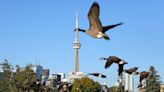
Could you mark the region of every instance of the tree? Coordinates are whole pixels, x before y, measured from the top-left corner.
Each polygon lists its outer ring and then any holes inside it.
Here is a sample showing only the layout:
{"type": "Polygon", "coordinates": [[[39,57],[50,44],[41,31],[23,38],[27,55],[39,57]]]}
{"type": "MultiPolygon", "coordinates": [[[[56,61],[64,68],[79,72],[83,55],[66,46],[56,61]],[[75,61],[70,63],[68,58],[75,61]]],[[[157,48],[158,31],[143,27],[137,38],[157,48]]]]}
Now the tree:
{"type": "Polygon", "coordinates": [[[31,89],[32,84],[36,82],[36,76],[34,72],[31,68],[31,65],[27,65],[25,68],[25,70],[21,72],[22,77],[21,75],[22,79],[22,85],[23,91],[25,91],[29,92],[31,89]]]}
{"type": "Polygon", "coordinates": [[[97,91],[101,89],[101,85],[97,82],[95,82],[91,79],[87,77],[83,77],[85,78],[76,79],[73,84],[72,87],[72,88],[71,92],[99,92],[97,91]]]}
{"type": "Polygon", "coordinates": [[[0,64],[2,67],[2,71],[4,72],[1,72],[0,85],[0,92],[11,92],[11,86],[12,86],[10,82],[11,82],[12,68],[11,64],[9,63],[7,59],[6,58],[2,64],[0,64]]]}
{"type": "Polygon", "coordinates": [[[150,73],[145,82],[145,85],[143,89],[144,92],[160,92],[160,86],[161,82],[160,79],[160,75],[156,74],[158,73],[155,68],[156,67],[151,66],[149,70],[150,72],[150,73]]]}
{"type": "Polygon", "coordinates": [[[21,92],[22,87],[23,89],[22,83],[23,79],[22,74],[22,72],[19,66],[20,65],[16,65],[16,72],[13,73],[12,81],[13,87],[13,91],[16,92],[14,91],[19,92],[21,92]]]}
{"type": "Polygon", "coordinates": [[[23,71],[23,69],[19,69],[21,68],[17,65],[16,66],[16,72],[13,73],[12,81],[13,87],[14,92],[20,92],[25,91],[30,92],[28,91],[36,89],[37,86],[36,81],[37,83],[36,78],[34,71],[32,70],[30,65],[27,65],[23,71]]]}
{"type": "Polygon", "coordinates": [[[24,68],[26,69],[22,69],[18,66],[20,65],[16,65],[16,71],[14,72],[12,71],[13,67],[12,66],[7,60],[6,58],[3,63],[2,61],[1,65],[0,63],[2,70],[2,72],[0,72],[0,92],[25,92],[25,91],[27,92],[32,91],[39,92],[41,85],[39,85],[39,81],[38,83],[36,79],[36,74],[34,72],[31,68],[31,65],[28,65],[24,68]]]}

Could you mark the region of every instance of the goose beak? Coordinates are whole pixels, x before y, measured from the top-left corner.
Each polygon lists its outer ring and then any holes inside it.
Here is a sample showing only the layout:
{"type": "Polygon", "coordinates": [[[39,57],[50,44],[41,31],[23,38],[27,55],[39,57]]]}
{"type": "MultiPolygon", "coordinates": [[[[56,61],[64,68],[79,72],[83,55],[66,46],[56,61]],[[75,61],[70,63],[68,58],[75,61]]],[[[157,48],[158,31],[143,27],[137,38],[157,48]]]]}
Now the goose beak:
{"type": "Polygon", "coordinates": [[[103,57],[101,57],[100,60],[103,60],[103,57]]]}

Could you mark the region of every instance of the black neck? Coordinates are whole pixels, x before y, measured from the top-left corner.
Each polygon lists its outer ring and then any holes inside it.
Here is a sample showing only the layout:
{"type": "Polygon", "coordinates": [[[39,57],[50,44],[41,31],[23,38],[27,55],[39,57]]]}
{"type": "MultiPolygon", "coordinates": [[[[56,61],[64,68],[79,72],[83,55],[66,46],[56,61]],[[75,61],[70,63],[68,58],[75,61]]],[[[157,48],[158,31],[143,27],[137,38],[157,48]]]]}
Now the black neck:
{"type": "Polygon", "coordinates": [[[86,30],[78,28],[78,31],[85,32],[86,32],[86,30]]]}

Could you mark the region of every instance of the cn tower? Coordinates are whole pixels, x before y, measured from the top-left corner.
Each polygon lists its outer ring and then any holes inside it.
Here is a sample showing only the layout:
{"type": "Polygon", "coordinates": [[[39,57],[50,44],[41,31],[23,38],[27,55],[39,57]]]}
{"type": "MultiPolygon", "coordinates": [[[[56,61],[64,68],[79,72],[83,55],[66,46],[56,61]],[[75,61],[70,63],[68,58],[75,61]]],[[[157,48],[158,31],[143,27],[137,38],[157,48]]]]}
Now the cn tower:
{"type": "Polygon", "coordinates": [[[78,50],[79,50],[81,45],[80,44],[79,40],[78,39],[78,15],[76,13],[76,38],[75,39],[73,48],[75,49],[75,71],[74,71],[76,75],[78,71],[79,73],[79,61],[78,50]]]}

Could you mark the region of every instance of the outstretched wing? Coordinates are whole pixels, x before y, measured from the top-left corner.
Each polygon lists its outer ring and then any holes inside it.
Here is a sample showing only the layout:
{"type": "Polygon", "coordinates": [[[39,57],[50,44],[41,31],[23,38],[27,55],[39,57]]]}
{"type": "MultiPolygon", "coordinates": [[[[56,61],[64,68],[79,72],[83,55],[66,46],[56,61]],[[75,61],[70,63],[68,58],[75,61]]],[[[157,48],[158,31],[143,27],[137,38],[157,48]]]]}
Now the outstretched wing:
{"type": "Polygon", "coordinates": [[[106,68],[110,67],[113,63],[114,62],[118,59],[114,56],[109,56],[107,61],[105,67],[106,68]]]}
{"type": "Polygon", "coordinates": [[[106,64],[105,65],[106,70],[109,66],[110,67],[113,63],[113,61],[111,60],[107,60],[106,64]]]}
{"type": "Polygon", "coordinates": [[[88,14],[88,18],[90,23],[90,29],[88,30],[97,31],[102,31],[102,25],[99,19],[100,9],[100,8],[97,2],[94,2],[91,7],[88,14]]]}
{"type": "Polygon", "coordinates": [[[88,75],[92,75],[97,77],[106,78],[106,75],[104,75],[100,73],[91,73],[88,75]]]}
{"type": "Polygon", "coordinates": [[[106,78],[106,75],[103,75],[100,77],[105,78],[106,78]]]}
{"type": "Polygon", "coordinates": [[[104,33],[108,30],[118,26],[124,24],[122,23],[117,23],[119,24],[115,24],[107,26],[103,26],[103,31],[102,32],[104,33]]]}
{"type": "Polygon", "coordinates": [[[138,67],[134,67],[132,68],[126,69],[125,71],[126,73],[130,74],[137,71],[138,67]]]}
{"type": "Polygon", "coordinates": [[[140,82],[145,78],[147,78],[150,73],[146,71],[144,71],[140,73],[140,82]]]}
{"type": "Polygon", "coordinates": [[[113,62],[116,63],[120,64],[118,63],[122,60],[121,59],[115,56],[109,56],[107,61],[105,67],[106,68],[110,67],[113,62]]]}
{"type": "Polygon", "coordinates": [[[99,76],[99,73],[91,73],[88,75],[99,76]]]}

